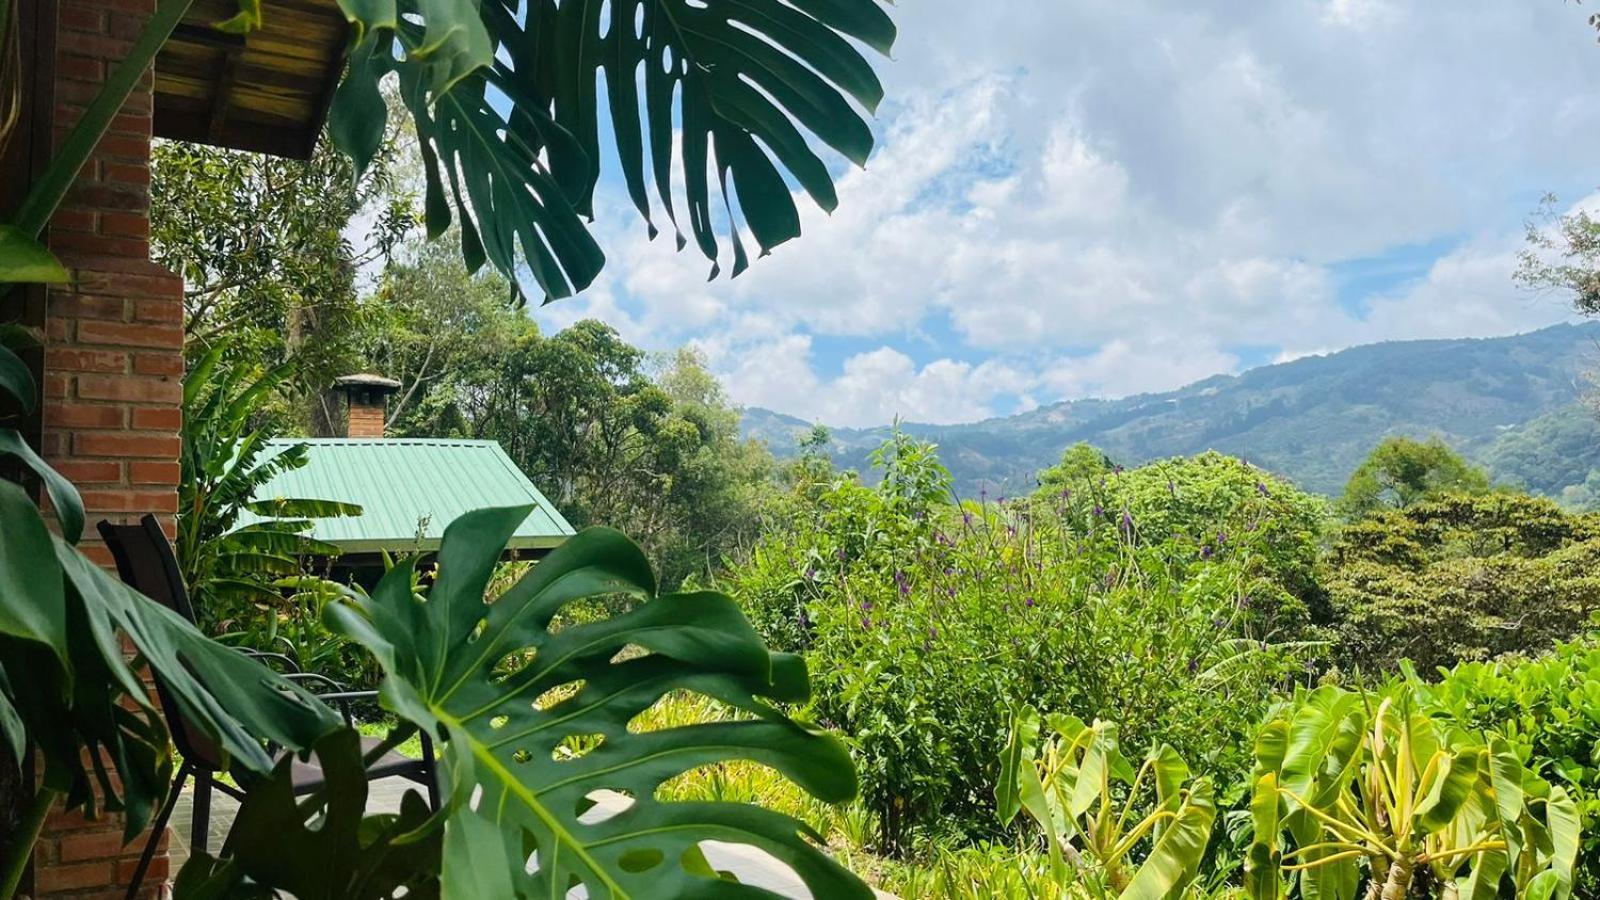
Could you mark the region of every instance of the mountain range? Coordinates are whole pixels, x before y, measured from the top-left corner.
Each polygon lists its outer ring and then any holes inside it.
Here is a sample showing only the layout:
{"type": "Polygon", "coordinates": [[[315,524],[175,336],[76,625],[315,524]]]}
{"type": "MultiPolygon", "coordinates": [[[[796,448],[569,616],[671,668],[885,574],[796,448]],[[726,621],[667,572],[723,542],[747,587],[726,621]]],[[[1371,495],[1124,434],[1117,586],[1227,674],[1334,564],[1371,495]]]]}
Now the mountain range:
{"type": "MultiPolygon", "coordinates": [[[[1600,425],[1581,401],[1590,391],[1590,374],[1600,367],[1600,323],[1559,325],[1510,337],[1383,342],[1212,377],[1173,391],[1110,399],[1068,400],[1010,416],[954,425],[900,424],[902,430],[936,443],[963,496],[1031,491],[1038,471],[1054,463],[1067,445],[1086,440],[1126,466],[1213,449],[1244,458],[1318,493],[1338,494],[1349,475],[1376,443],[1386,436],[1439,437],[1502,481],[1554,496],[1577,489],[1594,470],[1600,491],[1600,425]]],[[[745,435],[765,441],[779,458],[792,457],[815,423],[761,408],[747,408],[742,415],[745,435]]],[[[866,471],[868,454],[891,434],[892,425],[867,428],[830,428],[830,452],[838,466],[866,471]]]]}

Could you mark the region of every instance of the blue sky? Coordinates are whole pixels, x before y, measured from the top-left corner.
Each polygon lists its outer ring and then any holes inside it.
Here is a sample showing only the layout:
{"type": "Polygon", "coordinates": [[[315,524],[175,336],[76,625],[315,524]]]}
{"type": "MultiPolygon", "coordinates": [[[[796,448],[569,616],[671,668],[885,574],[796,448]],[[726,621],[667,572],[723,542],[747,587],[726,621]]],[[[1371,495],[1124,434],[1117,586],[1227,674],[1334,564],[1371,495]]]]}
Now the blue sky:
{"type": "Polygon", "coordinates": [[[1548,190],[1567,206],[1593,203],[1600,176],[1593,150],[1600,136],[1600,53],[1584,7],[1558,0],[1463,0],[1450,6],[1371,0],[1275,0],[1271,3],[1212,2],[904,0],[890,10],[901,30],[893,59],[879,62],[888,97],[874,121],[879,147],[864,171],[839,163],[840,209],[829,217],[802,201],[804,234],[736,279],[707,282],[704,259],[648,240],[613,172],[601,197],[597,228],[610,263],[590,292],[531,313],[548,329],[597,315],[649,350],[697,345],[736,400],[838,425],[968,421],[1068,399],[1166,389],[1214,374],[1378,340],[1508,334],[1568,319],[1562,298],[1522,293],[1511,281],[1525,221],[1548,190]]]}

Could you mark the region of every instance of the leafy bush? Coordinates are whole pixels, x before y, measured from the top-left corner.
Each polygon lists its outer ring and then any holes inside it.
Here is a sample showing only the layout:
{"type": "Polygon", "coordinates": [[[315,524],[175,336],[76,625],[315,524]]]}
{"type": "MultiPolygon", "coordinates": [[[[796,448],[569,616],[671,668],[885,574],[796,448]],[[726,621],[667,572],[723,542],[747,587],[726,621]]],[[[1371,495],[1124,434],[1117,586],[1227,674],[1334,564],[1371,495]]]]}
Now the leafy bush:
{"type": "MultiPolygon", "coordinates": [[[[1493,729],[1504,736],[1522,763],[1552,783],[1567,786],[1587,823],[1600,820],[1600,640],[1594,633],[1556,646],[1550,653],[1534,658],[1508,658],[1491,662],[1471,662],[1458,665],[1427,691],[1429,703],[1473,729],[1493,729]]],[[[1591,829],[1585,832],[1579,860],[1578,883],[1580,895],[1595,896],[1600,889],[1600,837],[1591,829]]]]}
{"type": "Polygon", "coordinates": [[[1454,495],[1381,514],[1345,527],[1336,537],[1327,562],[1325,579],[1337,622],[1337,660],[1341,665],[1369,671],[1393,671],[1407,657],[1423,671],[1512,652],[1539,652],[1579,631],[1592,612],[1600,608],[1600,525],[1594,517],[1568,514],[1550,500],[1509,493],[1454,495]]]}
{"type": "Polygon", "coordinates": [[[1579,811],[1566,791],[1527,769],[1503,737],[1473,733],[1429,712],[1410,679],[1376,692],[1352,692],[1330,685],[1298,694],[1264,725],[1256,741],[1257,763],[1250,806],[1255,831],[1245,870],[1246,893],[1257,900],[1280,900],[1294,884],[1302,897],[1353,898],[1364,881],[1369,899],[1398,900],[1411,896],[1481,899],[1500,896],[1503,881],[1515,887],[1515,897],[1571,897],[1580,826],[1579,811]]]}
{"type": "Polygon", "coordinates": [[[1040,718],[1036,710],[1026,708],[1018,713],[1003,754],[997,800],[1002,821],[1008,822],[1023,809],[1043,828],[1054,882],[1081,884],[1096,895],[1115,890],[1121,897],[1152,898],[1180,895],[1197,875],[1216,817],[1213,786],[1207,778],[1191,779],[1187,765],[1169,745],[1153,747],[1137,770],[1121,751],[1116,724],[1099,721],[1090,726],[1071,716],[1051,715],[1047,721],[1053,734],[1039,744],[1040,718]]]}
{"type": "Polygon", "coordinates": [[[1203,774],[1231,776],[1220,783],[1239,783],[1249,764],[1248,739],[1274,688],[1293,675],[1315,647],[1270,644],[1276,633],[1252,599],[1262,577],[1250,541],[1228,539],[1207,551],[1185,536],[1147,542],[1130,510],[1099,514],[1044,500],[957,506],[948,497],[949,478],[931,447],[898,435],[876,454],[883,481],[871,489],[848,476],[820,489],[808,481],[798,486],[787,517],[728,578],[758,626],[777,647],[807,651],[818,682],[816,714],[851,736],[868,807],[879,819],[881,848],[895,853],[943,829],[974,837],[995,832],[993,756],[1005,738],[1013,705],[1119,720],[1129,741],[1144,744],[1162,735],[1203,774]]]}

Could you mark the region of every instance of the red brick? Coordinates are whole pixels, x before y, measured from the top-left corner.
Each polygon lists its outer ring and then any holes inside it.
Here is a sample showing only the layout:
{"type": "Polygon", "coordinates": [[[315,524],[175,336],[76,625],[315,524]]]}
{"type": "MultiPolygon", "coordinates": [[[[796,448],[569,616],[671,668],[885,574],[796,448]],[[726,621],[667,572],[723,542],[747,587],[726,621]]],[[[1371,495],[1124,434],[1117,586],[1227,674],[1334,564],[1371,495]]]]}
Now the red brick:
{"type": "Polygon", "coordinates": [[[176,459],[180,450],[180,442],[178,436],[154,435],[134,435],[88,432],[74,435],[73,446],[76,455],[171,460],[176,459]]]}
{"type": "Polygon", "coordinates": [[[117,373],[126,372],[128,363],[128,353],[121,351],[76,349],[68,347],[51,347],[46,350],[45,361],[46,369],[77,372],[117,373]]]}
{"type": "Polygon", "coordinates": [[[184,363],[180,353],[162,353],[146,352],[134,354],[134,373],[142,375],[165,375],[178,376],[184,373],[184,363]]]}
{"type": "Polygon", "coordinates": [[[182,426],[182,410],[176,407],[134,407],[132,411],[132,429],[137,430],[144,430],[177,432],[182,426]]]}
{"type": "Polygon", "coordinates": [[[164,348],[181,348],[183,341],[183,333],[181,328],[163,325],[128,324],[97,321],[83,321],[78,324],[78,342],[86,344],[164,348]]]}
{"type": "Polygon", "coordinates": [[[72,295],[56,294],[50,298],[50,313],[60,319],[100,319],[114,321],[124,320],[127,303],[122,298],[85,295],[72,295]]]}
{"type": "Polygon", "coordinates": [[[131,50],[132,41],[124,39],[115,39],[99,35],[80,32],[64,31],[57,34],[58,53],[78,54],[95,58],[120,60],[126,57],[131,50]]]}
{"type": "Polygon", "coordinates": [[[116,272],[81,268],[76,272],[78,289],[83,293],[108,294],[120,297],[162,299],[181,299],[183,291],[182,281],[175,276],[168,274],[142,274],[126,272],[116,272]]]}
{"type": "Polygon", "coordinates": [[[54,428],[85,429],[121,429],[125,427],[126,419],[124,407],[119,406],[57,403],[45,405],[43,411],[44,425],[54,428]]]}
{"type": "Polygon", "coordinates": [[[103,181],[148,187],[151,182],[149,167],[135,164],[110,162],[105,162],[103,166],[103,181]]]}
{"type": "Polygon", "coordinates": [[[69,834],[59,840],[59,860],[65,863],[79,862],[84,860],[114,858],[122,855],[124,846],[120,829],[110,831],[84,832],[69,834]]]}
{"type": "MultiPolygon", "coordinates": [[[[170,872],[169,857],[162,855],[152,860],[145,877],[147,882],[163,883],[168,879],[170,872]]],[[[125,886],[130,883],[137,866],[137,859],[124,859],[117,866],[117,884],[125,886]]]]}
{"type": "Polygon", "coordinates": [[[69,459],[53,463],[53,467],[64,477],[78,484],[105,483],[119,483],[122,479],[122,464],[114,461],[80,460],[69,459]]]}
{"type": "Polygon", "coordinates": [[[96,227],[95,214],[92,210],[76,209],[61,209],[53,216],[50,222],[50,228],[54,230],[59,229],[64,230],[93,232],[96,227]]]}
{"type": "MultiPolygon", "coordinates": [[[[149,141],[147,137],[136,137],[112,133],[102,138],[95,151],[97,155],[126,157],[132,160],[140,160],[147,159],[149,155],[149,141]]],[[[58,89],[63,85],[58,85],[58,89]]]]}
{"type": "Polygon", "coordinates": [[[35,890],[41,894],[114,885],[114,867],[108,860],[67,865],[41,866],[35,874],[35,890]]]}
{"type": "Polygon", "coordinates": [[[181,325],[184,320],[184,309],[182,301],[161,299],[163,300],[140,300],[135,303],[134,321],[181,325]]]}
{"type": "Polygon", "coordinates": [[[139,485],[158,485],[169,486],[177,484],[180,474],[180,465],[176,462],[157,462],[135,461],[129,463],[129,483],[139,485]]]}
{"type": "Polygon", "coordinates": [[[125,376],[81,375],[78,379],[78,395],[81,399],[161,403],[175,405],[181,401],[182,385],[178,380],[157,377],[125,376]]]}
{"type": "Polygon", "coordinates": [[[149,234],[149,220],[147,216],[136,213],[114,212],[108,212],[100,215],[100,230],[104,233],[110,235],[143,238],[147,238],[149,234]]]}
{"type": "Polygon", "coordinates": [[[175,490],[108,490],[86,489],[80,492],[86,509],[94,511],[107,511],[175,513],[177,508],[177,495],[175,490]]]}
{"type": "Polygon", "coordinates": [[[147,192],[117,184],[86,184],[79,182],[69,191],[65,201],[67,205],[105,210],[130,210],[137,211],[147,208],[149,200],[147,192]]]}
{"type": "Polygon", "coordinates": [[[68,252],[79,251],[143,257],[148,256],[148,242],[144,240],[114,237],[76,232],[64,232],[52,235],[50,242],[52,249],[68,252]]]}
{"type": "MultiPolygon", "coordinates": [[[[58,21],[61,26],[70,30],[88,32],[92,34],[101,33],[105,26],[104,13],[99,9],[68,3],[61,6],[58,13],[58,21]]],[[[56,61],[59,72],[63,60],[82,57],[60,56],[56,61]]]]}
{"type": "Polygon", "coordinates": [[[71,385],[71,380],[67,375],[46,371],[45,376],[45,382],[43,388],[43,397],[48,400],[62,400],[69,396],[71,385]]]}
{"type": "MultiPolygon", "coordinates": [[[[148,139],[152,129],[152,112],[148,94],[130,96],[122,111],[114,117],[108,127],[108,134],[119,135],[138,139],[148,145],[148,139]]],[[[148,178],[141,179],[143,183],[148,183],[148,178]]]]}
{"type": "Polygon", "coordinates": [[[96,565],[105,568],[113,568],[116,562],[109,551],[103,544],[97,543],[86,542],[79,545],[79,550],[96,565]]]}

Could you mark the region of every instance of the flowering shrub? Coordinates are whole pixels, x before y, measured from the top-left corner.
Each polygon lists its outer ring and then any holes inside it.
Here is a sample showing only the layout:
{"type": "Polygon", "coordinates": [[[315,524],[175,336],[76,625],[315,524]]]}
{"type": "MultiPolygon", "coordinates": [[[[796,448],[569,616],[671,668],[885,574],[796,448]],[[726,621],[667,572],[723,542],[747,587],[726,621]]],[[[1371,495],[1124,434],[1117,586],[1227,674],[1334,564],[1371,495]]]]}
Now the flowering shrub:
{"type": "MultiPolygon", "coordinates": [[[[850,736],[863,782],[863,798],[878,817],[881,849],[894,852],[945,829],[976,837],[993,830],[994,756],[1004,741],[1011,708],[1024,703],[1053,712],[1118,720],[1129,743],[1144,744],[1159,736],[1220,784],[1243,784],[1255,723],[1277,689],[1302,672],[1316,646],[1284,643],[1292,636],[1282,623],[1286,592],[1262,564],[1264,526],[1203,540],[1168,525],[1159,539],[1145,537],[1137,505],[1076,504],[1065,496],[955,504],[931,447],[897,435],[874,459],[886,477],[873,488],[847,476],[823,490],[799,491],[785,518],[728,577],[767,639],[781,648],[807,652],[816,683],[815,715],[850,736]]],[[[1129,474],[1110,474],[1105,498],[1115,482],[1129,474]]]]}

